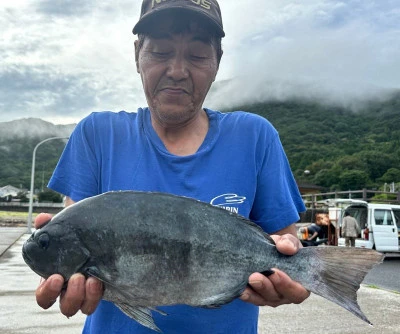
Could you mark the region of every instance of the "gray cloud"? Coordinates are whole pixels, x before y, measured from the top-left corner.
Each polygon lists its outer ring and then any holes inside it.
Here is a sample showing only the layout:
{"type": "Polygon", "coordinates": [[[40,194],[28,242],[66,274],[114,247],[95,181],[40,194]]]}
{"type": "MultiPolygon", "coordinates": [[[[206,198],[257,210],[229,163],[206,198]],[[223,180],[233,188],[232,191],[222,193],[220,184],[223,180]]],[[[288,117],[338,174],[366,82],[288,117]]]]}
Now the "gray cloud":
{"type": "Polygon", "coordinates": [[[278,5],[280,12],[271,6],[275,15],[271,16],[267,10],[257,14],[265,19],[256,20],[251,31],[241,40],[230,41],[229,49],[235,47],[235,57],[228,57],[223,79],[231,79],[229,73],[236,74],[226,87],[218,94],[211,96],[208,101],[219,106],[226,106],[228,101],[232,104],[270,99],[282,100],[295,97],[317,98],[326,102],[354,106],[370,98],[380,96],[395,88],[400,89],[400,44],[398,40],[400,25],[400,12],[392,1],[375,2],[371,1],[310,1],[305,4],[278,5]]]}
{"type": "MultiPolygon", "coordinates": [[[[400,12],[397,1],[349,0],[345,1],[325,0],[312,0],[304,2],[273,0],[253,3],[243,0],[220,0],[227,35],[223,42],[224,54],[217,79],[217,85],[206,101],[208,106],[218,108],[234,105],[267,100],[283,100],[295,97],[302,97],[355,107],[371,97],[384,96],[389,89],[400,89],[400,12]]],[[[105,110],[135,110],[146,103],[134,62],[132,29],[139,15],[141,1],[123,0],[110,1],[102,0],[77,1],[33,0],[29,2],[5,0],[7,4],[0,8],[0,24],[3,30],[0,45],[2,64],[0,71],[0,122],[22,117],[36,117],[63,122],[77,121],[92,111],[105,110]]]]}
{"type": "Polygon", "coordinates": [[[123,103],[118,101],[120,94],[124,94],[128,98],[134,99],[142,91],[128,87],[114,79],[108,80],[100,69],[96,72],[91,71],[85,72],[81,70],[76,74],[66,73],[60,70],[50,68],[43,66],[30,67],[26,66],[12,67],[0,73],[0,109],[7,111],[0,114],[0,121],[4,121],[11,115],[20,117],[24,117],[59,118],[64,116],[80,118],[93,111],[106,110],[123,110],[123,103]]]}
{"type": "Polygon", "coordinates": [[[96,6],[96,0],[84,0],[86,1],[78,0],[64,0],[60,1],[56,0],[43,0],[39,1],[36,8],[38,12],[47,15],[52,15],[64,17],[75,16],[84,16],[90,14],[96,6]]]}
{"type": "Polygon", "coordinates": [[[82,112],[81,108],[83,105],[91,107],[95,105],[96,89],[90,79],[90,74],[85,78],[80,75],[71,75],[56,71],[43,66],[30,67],[24,66],[18,67],[10,67],[0,74],[0,93],[1,109],[16,115],[27,116],[32,115],[31,110],[39,110],[41,115],[46,116],[57,114],[63,114],[78,115],[82,112]]]}

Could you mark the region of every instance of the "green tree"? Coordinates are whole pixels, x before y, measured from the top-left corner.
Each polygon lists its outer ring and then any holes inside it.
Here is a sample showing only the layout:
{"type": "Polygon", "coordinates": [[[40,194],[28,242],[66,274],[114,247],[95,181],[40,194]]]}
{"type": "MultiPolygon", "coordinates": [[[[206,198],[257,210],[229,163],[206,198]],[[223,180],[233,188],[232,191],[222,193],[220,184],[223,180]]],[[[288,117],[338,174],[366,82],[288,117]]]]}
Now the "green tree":
{"type": "Polygon", "coordinates": [[[345,170],[363,170],[367,171],[368,167],[366,163],[359,157],[355,155],[346,155],[342,157],[336,163],[340,169],[345,170]]]}
{"type": "Polygon", "coordinates": [[[389,168],[386,172],[382,177],[378,179],[380,182],[384,182],[388,183],[395,182],[395,183],[400,182],[400,169],[396,168],[389,168]]]}
{"type": "Polygon", "coordinates": [[[369,177],[374,180],[383,176],[387,170],[393,167],[398,159],[391,154],[385,152],[381,150],[371,150],[367,151],[362,151],[356,155],[366,164],[366,168],[369,172],[369,177]]]}
{"type": "Polygon", "coordinates": [[[340,179],[339,184],[342,190],[356,190],[361,189],[365,187],[369,181],[368,175],[365,171],[359,170],[348,170],[343,172],[342,172],[339,179],[340,179]]]}
{"type": "Polygon", "coordinates": [[[330,169],[322,169],[318,171],[315,175],[313,179],[314,183],[323,187],[330,188],[332,185],[337,184],[340,182],[340,171],[339,173],[337,169],[332,168],[330,169]]]}
{"type": "Polygon", "coordinates": [[[38,194],[39,202],[49,202],[58,203],[62,203],[62,197],[60,194],[49,189],[50,190],[48,190],[41,192],[38,194]]]}

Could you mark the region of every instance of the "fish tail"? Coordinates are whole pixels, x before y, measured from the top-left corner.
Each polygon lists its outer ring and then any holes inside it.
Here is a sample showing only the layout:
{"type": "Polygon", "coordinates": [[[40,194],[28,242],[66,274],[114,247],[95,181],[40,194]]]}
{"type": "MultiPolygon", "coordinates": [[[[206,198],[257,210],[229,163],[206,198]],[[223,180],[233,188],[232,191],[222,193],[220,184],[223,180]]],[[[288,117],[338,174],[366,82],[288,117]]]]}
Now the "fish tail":
{"type": "Polygon", "coordinates": [[[301,249],[300,253],[306,254],[311,263],[308,271],[305,277],[300,278],[300,282],[306,289],[331,301],[346,309],[367,323],[372,325],[360,308],[357,301],[357,290],[370,269],[377,264],[383,261],[384,255],[374,250],[355,248],[335,247],[308,247],[301,249]]]}

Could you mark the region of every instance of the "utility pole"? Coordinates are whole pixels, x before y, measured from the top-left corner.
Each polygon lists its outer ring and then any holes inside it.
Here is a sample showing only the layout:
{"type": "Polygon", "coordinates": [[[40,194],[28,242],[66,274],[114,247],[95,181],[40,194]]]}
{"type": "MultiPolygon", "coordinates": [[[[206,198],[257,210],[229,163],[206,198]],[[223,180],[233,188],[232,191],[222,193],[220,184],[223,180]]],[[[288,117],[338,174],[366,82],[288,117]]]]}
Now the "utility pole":
{"type": "Polygon", "coordinates": [[[52,137],[44,140],[38,143],[35,147],[33,151],[32,159],[31,180],[30,188],[30,192],[29,209],[28,216],[27,229],[27,233],[32,233],[31,228],[32,230],[32,218],[33,204],[34,188],[34,184],[35,166],[36,152],[39,146],[46,142],[51,140],[62,139],[69,139],[69,137],[52,137]]]}

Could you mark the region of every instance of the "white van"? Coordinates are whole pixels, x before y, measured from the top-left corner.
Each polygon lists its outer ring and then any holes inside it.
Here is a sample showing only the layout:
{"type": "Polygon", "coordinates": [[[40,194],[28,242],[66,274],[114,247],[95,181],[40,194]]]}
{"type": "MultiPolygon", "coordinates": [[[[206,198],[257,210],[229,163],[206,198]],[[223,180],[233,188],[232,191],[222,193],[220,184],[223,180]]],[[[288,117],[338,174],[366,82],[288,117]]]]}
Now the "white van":
{"type": "MultiPolygon", "coordinates": [[[[381,252],[400,252],[400,205],[384,204],[374,204],[358,200],[343,200],[340,207],[328,208],[334,214],[336,214],[338,219],[337,224],[340,228],[345,211],[349,211],[351,215],[359,222],[361,229],[360,236],[356,239],[355,246],[358,247],[374,249],[381,252]]],[[[345,246],[345,240],[339,234],[338,242],[338,246],[345,246]]]]}

